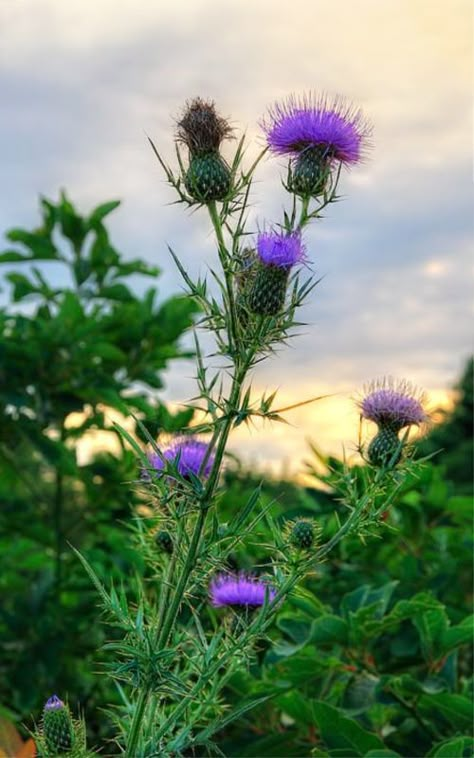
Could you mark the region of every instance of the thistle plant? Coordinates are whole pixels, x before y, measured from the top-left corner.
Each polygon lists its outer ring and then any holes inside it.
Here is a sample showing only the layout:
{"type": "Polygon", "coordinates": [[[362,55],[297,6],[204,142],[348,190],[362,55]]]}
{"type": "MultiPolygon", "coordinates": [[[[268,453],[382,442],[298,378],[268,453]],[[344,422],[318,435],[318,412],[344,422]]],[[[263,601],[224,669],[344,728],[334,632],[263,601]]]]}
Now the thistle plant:
{"type": "Polygon", "coordinates": [[[423,406],[424,396],[422,392],[405,380],[396,382],[391,378],[384,378],[373,383],[367,388],[365,396],[360,403],[361,417],[377,424],[378,431],[375,437],[371,440],[367,450],[368,461],[375,466],[397,465],[402,457],[405,440],[401,441],[398,436],[401,431],[412,426],[418,426],[428,419],[423,406]]]}
{"type": "Polygon", "coordinates": [[[360,112],[336,99],[293,99],[272,109],[262,123],[268,143],[248,169],[243,169],[244,137],[237,142],[233,160],[227,163],[220,153],[221,143],[234,132],[212,103],[198,98],[187,104],[176,131],[177,169],[171,168],[149,140],[179,203],[206,213],[215,236],[218,265],[212,269],[213,287],[205,277],[193,280],[175,252],[170,251],[190,296],[197,302],[203,314],[196,328],[197,398],[194,403],[201,413],[201,422],[165,446],[142,429],[150,448],[145,452],[123,428],[120,432],[137,454],[141,474],[139,483],[150,495],[150,512],[134,519],[135,539],[149,567],[145,583],[137,580],[134,597],[126,597],[122,590],[102,585],[85,557],[78,554],[99,593],[104,612],[122,636],[105,646],[117,656],[111,671],[124,705],[109,714],[117,725],[116,746],[128,758],[210,754],[217,749],[214,740],[220,730],[273,695],[267,693],[230,712],[225,703],[225,687],[234,673],[251,662],[258,642],[266,637],[277,613],[304,580],[348,533],[364,537],[385,526],[380,516],[398,491],[406,462],[398,469],[380,450],[393,447],[396,434],[409,423],[416,423],[406,391],[398,389],[404,399],[385,403],[384,387],[362,403],[362,415],[379,423],[382,432],[393,436],[370,446],[369,458],[378,468],[368,468],[365,484],[354,484],[348,468],[340,487],[348,515],[335,532],[323,539],[319,525],[302,519],[282,530],[272,518],[271,507],[261,507],[258,489],[225,524],[219,510],[225,496],[220,477],[232,429],[257,417],[280,422],[286,409],[275,407],[276,393],[256,398],[252,389],[253,370],[278,346],[287,342],[298,323],[297,312],[317,284],[308,271],[310,257],[304,241],[305,228],[336,198],[342,166],[360,161],[370,131],[360,112]],[[281,219],[257,233],[248,229],[249,198],[255,171],[268,150],[291,159],[286,179],[287,207],[281,219]],[[237,547],[257,538],[263,524],[272,538],[259,545],[268,558],[250,573],[230,571],[229,559],[237,547]],[[199,330],[209,330],[216,338],[212,365],[219,356],[221,368],[212,368],[199,343],[199,330]],[[230,613],[239,618],[238,626],[224,622],[230,613]]]}

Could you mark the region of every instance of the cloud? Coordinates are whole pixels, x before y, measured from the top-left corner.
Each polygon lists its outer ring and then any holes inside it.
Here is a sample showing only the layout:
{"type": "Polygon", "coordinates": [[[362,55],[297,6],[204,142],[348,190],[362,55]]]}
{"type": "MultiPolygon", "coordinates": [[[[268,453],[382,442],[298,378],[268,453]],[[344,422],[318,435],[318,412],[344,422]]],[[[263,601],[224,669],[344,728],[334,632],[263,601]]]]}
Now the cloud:
{"type": "MultiPolygon", "coordinates": [[[[93,0],[23,0],[0,5],[3,34],[0,80],[4,117],[0,126],[0,156],[5,193],[0,214],[1,227],[37,224],[35,198],[39,192],[54,197],[63,185],[80,207],[87,208],[108,198],[124,197],[124,206],[110,220],[117,246],[133,257],[139,255],[163,267],[158,285],[163,297],[182,285],[170,262],[166,243],[172,244],[193,276],[215,262],[214,244],[205,214],[184,214],[181,207],[164,205],[174,199],[148,146],[145,133],[151,134],[168,160],[173,161],[173,120],[185,99],[199,93],[216,98],[223,113],[230,114],[255,142],[248,152],[250,161],[259,146],[258,120],[267,105],[289,93],[313,89],[340,92],[361,103],[375,125],[373,154],[365,165],[343,176],[343,199],[308,231],[307,241],[316,274],[324,277],[302,314],[309,325],[289,350],[258,369],[258,384],[265,387],[278,372],[283,392],[296,395],[334,390],[348,392],[378,373],[401,374],[437,391],[453,380],[472,344],[469,329],[472,178],[467,158],[472,154],[470,72],[470,2],[462,0],[384,0],[293,1],[291,7],[268,0],[178,0],[174,2],[93,0]]],[[[279,219],[286,196],[279,183],[283,162],[268,159],[259,169],[250,223],[279,219]]],[[[290,454],[292,435],[265,431],[237,444],[255,453],[261,438],[268,456],[290,454]]],[[[175,364],[168,373],[168,397],[179,402],[194,394],[192,365],[175,364]]],[[[318,431],[335,428],[328,413],[318,431]]],[[[298,434],[304,438],[308,415],[303,413],[298,434]]],[[[341,430],[345,422],[336,414],[341,430]]],[[[141,291],[149,282],[138,282],[141,291]]]]}

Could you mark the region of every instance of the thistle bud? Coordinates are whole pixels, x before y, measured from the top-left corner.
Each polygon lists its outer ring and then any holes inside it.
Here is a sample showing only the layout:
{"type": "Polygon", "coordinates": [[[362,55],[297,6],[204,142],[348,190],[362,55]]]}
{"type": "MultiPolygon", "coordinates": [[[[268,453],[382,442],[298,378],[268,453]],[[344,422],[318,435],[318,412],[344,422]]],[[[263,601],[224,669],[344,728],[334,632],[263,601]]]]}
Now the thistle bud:
{"type": "Polygon", "coordinates": [[[385,378],[370,385],[365,396],[359,404],[362,417],[375,423],[378,428],[378,432],[369,445],[367,452],[368,459],[371,464],[378,467],[394,466],[402,459],[402,444],[398,435],[401,430],[412,425],[419,425],[428,419],[423,405],[424,395],[412,385],[405,381],[396,382],[390,378],[385,378]]]}
{"type": "Polygon", "coordinates": [[[290,533],[290,541],[293,546],[300,549],[308,549],[312,547],[315,541],[315,528],[313,523],[309,520],[301,519],[296,522],[293,526],[290,533]]]}
{"type": "Polygon", "coordinates": [[[330,184],[331,174],[336,165],[352,166],[360,162],[370,143],[371,125],[364,119],[362,112],[340,97],[333,99],[323,96],[308,95],[300,99],[293,97],[272,106],[262,124],[270,151],[275,154],[289,156],[292,162],[289,173],[288,190],[305,198],[322,196],[330,184]]]}
{"type": "Polygon", "coordinates": [[[73,747],[75,738],[73,722],[68,706],[63,703],[55,694],[46,703],[44,707],[42,725],[42,731],[44,739],[48,751],[53,757],[58,754],[70,752],[73,747]]]}
{"type": "Polygon", "coordinates": [[[331,162],[330,155],[325,147],[308,147],[299,154],[290,170],[288,180],[288,188],[290,192],[302,197],[313,197],[315,198],[324,194],[328,186],[331,176],[331,162]]]}
{"type": "Polygon", "coordinates": [[[189,151],[189,166],[184,178],[186,189],[193,198],[201,203],[208,203],[215,200],[223,200],[229,193],[231,186],[231,171],[219,152],[221,142],[232,135],[232,129],[226,120],[217,114],[214,103],[205,101],[200,98],[196,98],[187,104],[182,117],[178,122],[177,141],[184,143],[189,151]]]}
{"type": "Polygon", "coordinates": [[[371,441],[367,450],[367,456],[370,463],[377,467],[387,467],[390,463],[394,466],[400,461],[402,453],[400,441],[397,434],[390,427],[386,427],[379,430],[377,434],[371,441]]]}
{"type": "Polygon", "coordinates": [[[257,244],[258,261],[248,296],[248,306],[253,313],[263,316],[275,316],[284,308],[287,286],[291,267],[304,259],[304,250],[301,239],[301,235],[297,232],[289,234],[274,232],[259,233],[257,244]]]}
{"type": "Polygon", "coordinates": [[[284,306],[289,274],[288,270],[280,267],[259,265],[248,301],[249,307],[252,312],[258,315],[265,316],[273,316],[278,314],[282,310],[284,306]]]}
{"type": "Polygon", "coordinates": [[[222,200],[229,194],[231,179],[230,170],[220,155],[210,153],[203,156],[198,156],[191,158],[188,170],[185,176],[185,185],[188,192],[193,198],[202,203],[207,203],[216,200],[222,200]]]}
{"type": "Polygon", "coordinates": [[[155,536],[155,543],[159,549],[169,554],[172,554],[174,547],[173,539],[168,531],[164,530],[159,530],[155,536]]]}

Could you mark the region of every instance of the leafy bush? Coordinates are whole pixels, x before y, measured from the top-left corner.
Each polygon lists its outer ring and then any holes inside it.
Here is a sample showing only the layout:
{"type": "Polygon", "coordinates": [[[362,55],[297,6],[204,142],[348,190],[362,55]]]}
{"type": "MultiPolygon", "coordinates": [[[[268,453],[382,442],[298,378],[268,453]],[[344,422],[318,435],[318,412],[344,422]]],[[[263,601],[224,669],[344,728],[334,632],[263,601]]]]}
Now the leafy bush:
{"type": "MultiPolygon", "coordinates": [[[[227,695],[236,708],[258,696],[269,700],[225,733],[219,746],[229,755],[307,756],[424,755],[467,756],[472,754],[472,656],[473,618],[471,612],[472,573],[471,498],[457,494],[452,484],[443,480],[440,467],[425,463],[416,475],[408,478],[386,516],[385,529],[379,538],[362,543],[351,537],[341,542],[330,560],[318,566],[316,572],[282,609],[270,639],[251,669],[232,678],[227,695]]],[[[324,490],[300,490],[267,483],[265,501],[284,491],[274,515],[282,528],[286,519],[312,516],[328,536],[336,527],[343,465],[335,459],[325,459],[326,474],[313,474],[324,490]]],[[[229,510],[253,483],[247,475],[228,472],[229,510]]],[[[351,476],[363,477],[363,469],[355,468],[351,476]]],[[[316,451],[319,470],[322,456],[316,451]]]]}
{"type": "MultiPolygon", "coordinates": [[[[160,271],[139,259],[125,260],[111,242],[104,221],[119,204],[116,200],[99,206],[87,216],[81,216],[63,193],[57,204],[41,199],[42,223],[36,230],[12,229],[5,235],[14,246],[0,254],[1,263],[15,266],[4,277],[11,287],[12,299],[0,313],[0,550],[2,554],[0,624],[0,700],[22,719],[40,707],[44,692],[57,688],[77,693],[84,704],[94,700],[99,680],[93,678],[91,654],[105,638],[95,619],[90,586],[67,545],[68,541],[85,548],[100,575],[125,579],[131,571],[142,571],[142,559],[131,547],[124,525],[137,494],[124,484],[137,478],[135,457],[122,443],[109,416],[132,412],[153,431],[175,431],[187,425],[193,414],[187,409],[172,416],[156,395],[162,387],[162,373],[170,360],[188,356],[179,343],[198,308],[190,299],[176,296],[158,304],[156,289],[151,288],[138,297],[128,285],[132,276],[155,278],[160,271]],[[91,431],[114,438],[116,451],[78,456],[91,431]]],[[[134,421],[130,421],[131,434],[140,434],[134,421]]]]}

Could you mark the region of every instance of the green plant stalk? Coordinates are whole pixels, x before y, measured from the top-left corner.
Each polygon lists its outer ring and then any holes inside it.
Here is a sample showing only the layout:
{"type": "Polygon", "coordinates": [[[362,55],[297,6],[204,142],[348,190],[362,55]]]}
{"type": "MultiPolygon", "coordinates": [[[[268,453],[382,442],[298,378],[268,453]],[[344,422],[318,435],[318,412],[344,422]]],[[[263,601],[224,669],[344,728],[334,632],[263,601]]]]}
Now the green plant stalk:
{"type": "Polygon", "coordinates": [[[242,385],[247,371],[247,363],[242,368],[236,370],[233,380],[229,402],[230,411],[226,416],[217,446],[214,462],[200,503],[200,509],[183,570],[178,583],[172,603],[166,616],[158,640],[158,649],[166,645],[181,603],[188,579],[194,565],[206,519],[212,500],[217,483],[224,454],[229,435],[234,421],[234,413],[239,405],[242,385]]]}
{"type": "MultiPolygon", "coordinates": [[[[159,651],[166,646],[182,602],[190,574],[194,567],[206,521],[207,514],[211,505],[227,442],[234,420],[234,415],[240,404],[241,390],[248,369],[251,362],[251,352],[242,364],[233,347],[235,343],[235,303],[233,295],[233,284],[228,265],[227,253],[218,212],[215,202],[207,205],[217,238],[219,257],[225,276],[230,318],[229,337],[230,348],[234,353],[235,370],[228,405],[230,410],[226,415],[217,445],[214,462],[200,504],[200,509],[183,568],[171,603],[165,615],[157,639],[156,646],[159,651]]],[[[126,752],[129,758],[134,758],[146,709],[151,693],[150,687],[146,687],[140,692],[130,729],[126,752]]]]}
{"type": "MultiPolygon", "coordinates": [[[[194,567],[206,519],[217,482],[223,456],[234,418],[231,412],[226,418],[217,447],[214,463],[201,502],[201,506],[188,551],[183,569],[176,588],[173,599],[165,618],[157,640],[157,649],[161,649],[166,646],[182,601],[189,577],[194,567]]],[[[151,692],[151,688],[147,687],[140,692],[133,718],[126,750],[126,755],[130,758],[135,758],[142,722],[151,692]]],[[[237,407],[239,402],[242,384],[247,370],[246,366],[235,374],[229,402],[231,408],[237,407]]]]}
{"type": "Polygon", "coordinates": [[[229,267],[228,253],[223,234],[222,225],[215,201],[211,201],[207,206],[210,218],[217,238],[219,259],[224,273],[229,304],[229,346],[232,352],[237,344],[237,324],[234,294],[232,276],[229,267]]]}

